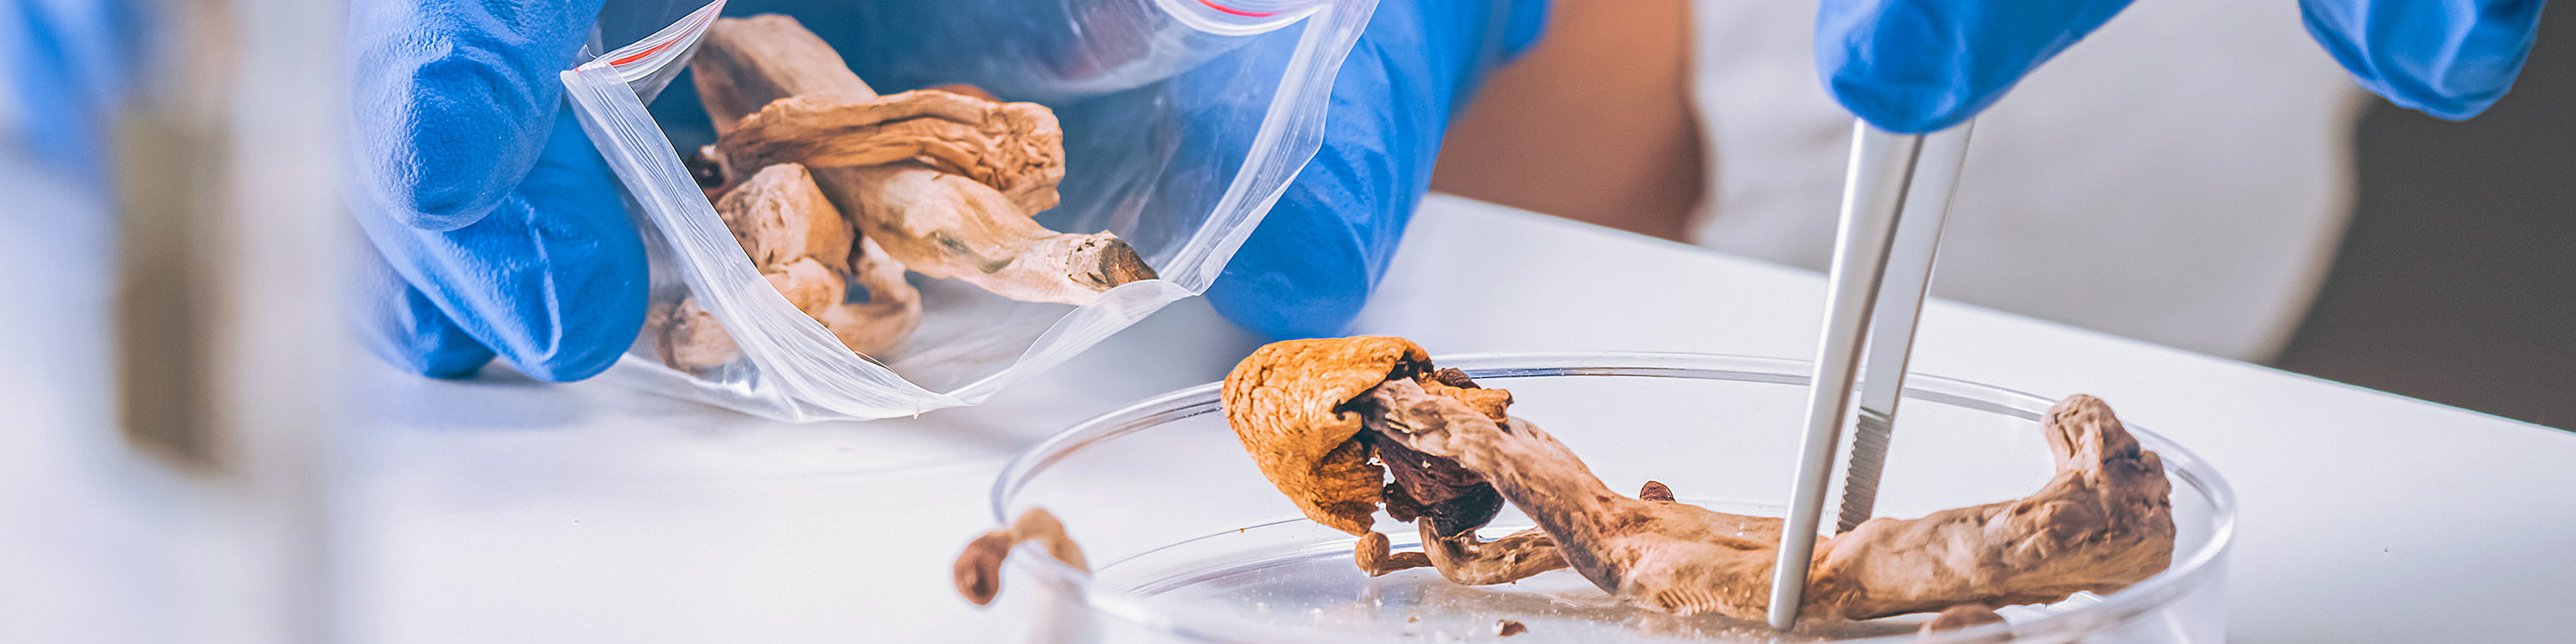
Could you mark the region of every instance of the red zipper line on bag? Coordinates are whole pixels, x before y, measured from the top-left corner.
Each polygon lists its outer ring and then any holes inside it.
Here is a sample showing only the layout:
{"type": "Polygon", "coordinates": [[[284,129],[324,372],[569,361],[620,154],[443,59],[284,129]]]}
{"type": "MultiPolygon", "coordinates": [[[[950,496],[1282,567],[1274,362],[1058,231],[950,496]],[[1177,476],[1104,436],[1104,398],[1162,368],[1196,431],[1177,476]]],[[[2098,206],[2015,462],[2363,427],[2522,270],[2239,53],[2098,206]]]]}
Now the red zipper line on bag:
{"type": "MultiPolygon", "coordinates": [[[[622,66],[649,56],[683,39],[686,34],[682,34],[639,52],[619,59],[613,60],[608,63],[612,67],[622,66]]],[[[709,14],[695,22],[701,25],[711,18],[714,14],[709,14]]],[[[698,31],[694,26],[690,31],[698,31]]]]}
{"type": "Polygon", "coordinates": [[[1247,11],[1226,6],[1218,3],[1213,0],[1199,0],[1200,4],[1220,12],[1238,16],[1258,18],[1276,16],[1279,12],[1274,11],[1266,12],[1247,11]]]}

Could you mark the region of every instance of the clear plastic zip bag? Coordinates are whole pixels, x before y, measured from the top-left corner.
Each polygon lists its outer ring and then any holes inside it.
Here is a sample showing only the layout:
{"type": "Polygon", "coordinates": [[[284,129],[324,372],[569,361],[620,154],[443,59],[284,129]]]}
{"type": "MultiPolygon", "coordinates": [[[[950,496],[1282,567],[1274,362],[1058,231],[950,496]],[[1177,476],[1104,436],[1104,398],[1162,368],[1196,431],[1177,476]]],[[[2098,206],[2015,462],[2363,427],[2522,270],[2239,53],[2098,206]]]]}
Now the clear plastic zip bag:
{"type": "Polygon", "coordinates": [[[916,332],[889,350],[862,356],[773,287],[714,209],[672,139],[697,124],[658,124],[645,106],[679,75],[726,3],[722,0],[610,0],[583,63],[561,75],[579,120],[621,182],[649,251],[655,315],[686,299],[718,322],[739,353],[718,365],[669,366],[652,324],[608,376],[658,391],[782,420],[871,419],[979,403],[1019,378],[1060,363],[1173,301],[1203,293],[1318,146],[1332,78],[1373,11],[1376,0],[865,0],[837,5],[846,20],[815,29],[833,42],[873,43],[837,53],[880,94],[952,84],[970,85],[1005,101],[1035,102],[1051,109],[1064,134],[1060,202],[1033,217],[1053,232],[1115,234],[1158,277],[1119,284],[1080,305],[1013,300],[961,281],[908,274],[923,307],[916,332]]]}

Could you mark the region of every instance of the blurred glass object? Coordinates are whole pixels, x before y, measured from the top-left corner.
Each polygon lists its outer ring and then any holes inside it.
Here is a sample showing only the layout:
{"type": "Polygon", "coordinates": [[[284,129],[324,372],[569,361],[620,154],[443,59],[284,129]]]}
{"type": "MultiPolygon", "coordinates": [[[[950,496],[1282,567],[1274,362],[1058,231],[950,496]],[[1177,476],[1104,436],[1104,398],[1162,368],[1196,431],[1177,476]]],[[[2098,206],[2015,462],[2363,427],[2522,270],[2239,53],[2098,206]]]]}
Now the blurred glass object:
{"type": "Polygon", "coordinates": [[[0,242],[0,350],[15,358],[0,386],[0,571],[0,642],[317,642],[335,639],[325,476],[344,342],[335,307],[346,234],[336,194],[342,87],[338,58],[341,6],[318,0],[108,2],[25,0],[0,15],[0,191],[6,242],[0,242]]]}

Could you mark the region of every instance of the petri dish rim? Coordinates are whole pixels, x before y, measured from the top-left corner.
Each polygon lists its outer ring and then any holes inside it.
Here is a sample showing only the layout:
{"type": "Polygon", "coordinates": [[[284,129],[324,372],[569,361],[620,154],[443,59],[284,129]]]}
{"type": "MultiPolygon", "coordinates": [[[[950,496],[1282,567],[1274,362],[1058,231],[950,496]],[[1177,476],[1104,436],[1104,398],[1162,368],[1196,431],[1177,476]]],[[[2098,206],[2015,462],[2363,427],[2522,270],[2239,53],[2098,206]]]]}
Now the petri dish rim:
{"type": "MultiPolygon", "coordinates": [[[[2128,588],[2102,596],[2099,603],[2017,624],[1996,624],[1925,636],[1907,635],[1838,641],[1930,643],[2054,640],[2127,621],[2180,598],[2209,575],[2217,574],[2234,536],[2236,500],[2230,485],[2197,454],[2136,423],[2124,423],[2146,448],[2157,451],[2170,474],[2208,499],[2215,524],[2207,541],[2156,576],[2128,588]]],[[[1440,366],[1459,368],[1478,380],[1553,377],[1659,377],[1805,386],[1810,380],[1811,361],[1722,354],[1663,352],[1586,352],[1582,353],[1481,353],[1434,357],[1440,366]]],[[[1030,447],[1007,463],[992,486],[989,508],[996,525],[1010,521],[1010,501],[1036,476],[1088,446],[1183,419],[1221,411],[1217,382],[1162,394],[1078,423],[1030,447]]],[[[1088,609],[1146,628],[1190,639],[1214,642],[1274,641],[1245,639],[1239,634],[1263,632],[1265,625],[1254,620],[1162,609],[1153,598],[1090,583],[1090,573],[1053,560],[1036,544],[1022,544],[1004,564],[1010,570],[1032,576],[1043,586],[1080,595],[1088,609]]],[[[1909,370],[1903,397],[1987,412],[2035,422],[2055,401],[2030,393],[1909,370]]]]}

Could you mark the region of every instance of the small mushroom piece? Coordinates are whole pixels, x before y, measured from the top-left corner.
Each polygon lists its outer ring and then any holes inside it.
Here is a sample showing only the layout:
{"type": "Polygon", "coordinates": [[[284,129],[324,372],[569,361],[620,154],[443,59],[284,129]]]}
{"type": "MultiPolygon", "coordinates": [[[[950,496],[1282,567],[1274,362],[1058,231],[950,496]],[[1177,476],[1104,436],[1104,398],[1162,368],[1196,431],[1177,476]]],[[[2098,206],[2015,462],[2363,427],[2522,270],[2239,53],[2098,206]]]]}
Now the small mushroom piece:
{"type": "Polygon", "coordinates": [[[989,532],[972,541],[961,553],[953,566],[953,579],[960,594],[976,605],[988,605],[1000,590],[1000,568],[1012,550],[1021,543],[1035,541],[1044,547],[1050,557],[1080,570],[1089,571],[1087,559],[1078,545],[1069,537],[1060,521],[1042,508],[1031,508],[1021,513],[1007,528],[989,532]]]}
{"type": "Polygon", "coordinates": [[[1991,607],[1977,603],[1955,605],[1942,610],[1922,626],[1918,633],[1924,635],[1946,631],[1962,629],[1985,624],[2005,622],[2004,618],[1991,607]]]}
{"type": "Polygon", "coordinates": [[[768,267],[788,264],[800,258],[839,258],[850,252],[853,234],[843,215],[824,196],[805,167],[793,163],[765,166],[727,191],[714,205],[717,213],[756,267],[768,267]]]}
{"type": "Polygon", "coordinates": [[[1397,571],[1434,565],[1430,558],[1423,552],[1391,552],[1391,541],[1384,534],[1372,531],[1362,537],[1355,543],[1354,560],[1358,567],[1372,577],[1380,576],[1397,571]]]}
{"type": "Polygon", "coordinates": [[[1520,531],[1490,542],[1480,540],[1472,530],[1449,536],[1434,535],[1431,522],[1417,522],[1424,541],[1424,552],[1432,565],[1449,581],[1463,585],[1487,585],[1513,582],[1543,572],[1568,567],[1560,551],[1545,531],[1534,528],[1520,531]]]}
{"type": "Polygon", "coordinates": [[[867,302],[838,304],[815,315],[847,348],[862,355],[880,356],[890,352],[911,336],[920,324],[922,305],[919,291],[906,281],[904,266],[890,258],[873,240],[862,238],[854,254],[855,283],[866,290],[867,302]]]}
{"type": "Polygon", "coordinates": [[[1221,388],[1227,419],[1262,474],[1310,518],[1329,527],[1363,537],[1371,533],[1385,475],[1379,466],[1370,462],[1370,446],[1356,437],[1364,430],[1362,414],[1345,405],[1391,378],[1403,378],[1429,369],[1428,354],[1406,339],[1386,337],[1358,337],[1332,340],[1294,340],[1268,344],[1247,357],[1227,376],[1221,388]]]}
{"type": "Polygon", "coordinates": [[[684,297],[678,301],[657,305],[648,313],[647,333],[656,340],[655,347],[663,362],[672,368],[688,372],[698,372],[722,366],[732,361],[740,352],[739,347],[712,314],[699,307],[693,297],[684,297]]]}
{"type": "Polygon", "coordinates": [[[763,274],[764,278],[794,306],[810,316],[820,317],[822,313],[840,305],[844,297],[846,285],[841,276],[812,257],[802,257],[784,265],[773,267],[763,274]]]}

